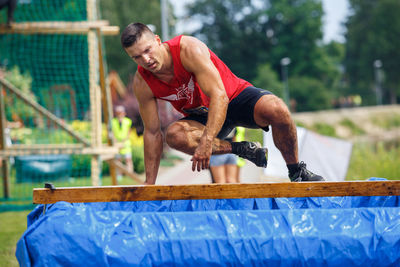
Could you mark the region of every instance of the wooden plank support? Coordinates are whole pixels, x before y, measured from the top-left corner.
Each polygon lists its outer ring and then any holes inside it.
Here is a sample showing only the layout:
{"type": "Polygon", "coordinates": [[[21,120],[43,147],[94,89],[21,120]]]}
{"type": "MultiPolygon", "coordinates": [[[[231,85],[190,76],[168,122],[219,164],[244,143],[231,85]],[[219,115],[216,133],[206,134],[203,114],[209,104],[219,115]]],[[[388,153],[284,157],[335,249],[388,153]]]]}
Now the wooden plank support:
{"type": "Polygon", "coordinates": [[[117,169],[134,180],[135,181],[142,184],[145,181],[142,179],[136,174],[130,171],[126,168],[124,164],[122,164],[119,160],[113,159],[108,159],[110,160],[105,160],[111,165],[109,166],[117,169]]]}
{"type": "Polygon", "coordinates": [[[192,199],[227,199],[250,198],[270,198],[293,197],[320,197],[343,196],[387,196],[400,195],[400,181],[353,181],[351,182],[315,182],[293,183],[267,183],[245,184],[210,184],[188,185],[150,185],[128,186],[117,186],[56,188],[55,190],[40,188],[33,190],[33,203],[38,204],[45,204],[54,203],[60,201],[65,201],[73,203],[90,202],[109,202],[132,201],[165,200],[192,199]]]}
{"type": "MultiPolygon", "coordinates": [[[[93,28],[89,30],[87,37],[88,45],[89,75],[89,87],[90,107],[91,129],[91,147],[94,148],[101,146],[102,142],[102,134],[101,101],[101,93],[99,83],[99,63],[96,30],[97,29],[93,28]]],[[[101,183],[100,179],[101,171],[101,158],[97,155],[92,155],[91,160],[91,180],[93,186],[99,186],[101,183]]],[[[86,0],[87,21],[96,21],[98,16],[96,5],[96,0],[86,0]]]]}
{"type": "Polygon", "coordinates": [[[57,21],[35,22],[13,23],[11,27],[7,27],[6,25],[0,25],[0,34],[87,34],[90,30],[95,29],[99,29],[103,35],[119,35],[119,26],[109,26],[109,22],[104,20],[95,20],[93,21],[57,21]]]}
{"type": "MultiPolygon", "coordinates": [[[[109,146],[114,146],[114,141],[111,123],[112,117],[112,107],[111,94],[109,88],[106,84],[106,77],[104,63],[102,36],[100,29],[96,29],[96,32],[98,44],[99,70],[101,94],[103,116],[107,131],[107,141],[109,146]]],[[[110,164],[109,168],[112,184],[113,185],[118,185],[117,177],[116,168],[115,164],[110,164]]],[[[136,176],[130,176],[131,174],[134,175],[128,171],[127,175],[134,179],[138,181],[136,176]]]]}
{"type": "Polygon", "coordinates": [[[99,155],[114,156],[119,153],[119,148],[115,146],[113,147],[106,146],[92,147],[85,147],[82,145],[77,144],[65,145],[44,145],[13,145],[8,147],[4,150],[0,150],[0,157],[20,156],[33,155],[41,155],[64,154],[71,154],[94,155],[99,155]]]}

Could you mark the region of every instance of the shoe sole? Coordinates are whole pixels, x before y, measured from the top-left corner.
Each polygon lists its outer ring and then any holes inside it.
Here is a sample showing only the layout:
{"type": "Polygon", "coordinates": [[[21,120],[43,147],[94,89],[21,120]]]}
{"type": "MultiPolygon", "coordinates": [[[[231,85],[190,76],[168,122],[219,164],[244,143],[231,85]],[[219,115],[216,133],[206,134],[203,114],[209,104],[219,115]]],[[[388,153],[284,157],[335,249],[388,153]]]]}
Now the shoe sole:
{"type": "Polygon", "coordinates": [[[258,148],[256,152],[256,159],[258,164],[256,164],[256,166],[265,168],[267,167],[268,159],[268,150],[265,148],[258,148]]]}
{"type": "Polygon", "coordinates": [[[322,178],[323,179],[317,180],[303,180],[300,178],[298,178],[290,182],[323,182],[326,180],[322,178]]]}

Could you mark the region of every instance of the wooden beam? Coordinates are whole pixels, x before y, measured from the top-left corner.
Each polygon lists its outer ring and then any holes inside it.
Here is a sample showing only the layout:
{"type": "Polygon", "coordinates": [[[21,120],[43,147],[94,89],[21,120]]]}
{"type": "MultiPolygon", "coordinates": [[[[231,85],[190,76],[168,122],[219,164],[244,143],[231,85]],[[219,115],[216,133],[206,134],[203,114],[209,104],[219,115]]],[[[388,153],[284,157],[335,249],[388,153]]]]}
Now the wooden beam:
{"type": "Polygon", "coordinates": [[[77,144],[65,145],[44,145],[13,145],[8,147],[4,150],[0,150],[0,157],[7,156],[7,157],[12,156],[40,155],[65,154],[70,154],[93,155],[99,155],[114,156],[119,153],[119,149],[117,146],[109,147],[111,146],[89,147],[85,147],[82,145],[77,144]]]}
{"type": "MultiPolygon", "coordinates": [[[[97,29],[96,32],[98,45],[99,68],[100,84],[101,92],[102,108],[102,112],[106,126],[107,132],[107,141],[109,146],[114,146],[114,141],[111,123],[112,117],[112,109],[111,96],[109,88],[106,84],[106,77],[103,56],[104,58],[102,47],[103,49],[102,36],[100,29],[97,29]]],[[[116,169],[117,168],[114,164],[110,164],[109,168],[112,184],[113,185],[118,185],[116,169]]],[[[130,177],[135,180],[138,177],[130,177]]],[[[130,175],[130,172],[127,174],[130,175]]]]}
{"type": "Polygon", "coordinates": [[[19,23],[13,23],[11,27],[7,27],[6,25],[0,25],[0,34],[87,34],[90,30],[95,29],[99,29],[103,35],[119,35],[119,26],[109,26],[109,22],[104,20],[99,20],[97,21],[77,21],[73,22],[61,21],[31,22],[19,23]]]}
{"type": "Polygon", "coordinates": [[[127,169],[124,164],[122,164],[119,160],[113,159],[109,159],[111,160],[105,160],[111,165],[109,166],[117,169],[134,180],[135,181],[141,184],[145,183],[144,182],[144,180],[142,179],[136,174],[127,169]]]}
{"type": "Polygon", "coordinates": [[[12,84],[6,80],[4,78],[0,77],[0,84],[1,84],[12,93],[14,94],[28,105],[45,117],[56,124],[70,135],[80,142],[81,142],[87,146],[90,146],[90,142],[88,141],[78,133],[76,132],[63,121],[56,116],[41,105],[31,99],[20,90],[17,88],[12,84]]]}
{"type": "Polygon", "coordinates": [[[250,198],[271,198],[294,197],[320,197],[343,196],[385,196],[400,195],[400,181],[354,181],[352,182],[315,182],[293,183],[268,183],[246,184],[211,184],[189,185],[160,185],[118,186],[58,188],[54,190],[38,188],[33,190],[33,203],[38,204],[43,204],[54,203],[59,201],[76,202],[99,202],[165,200],[192,199],[227,199],[250,198]]]}

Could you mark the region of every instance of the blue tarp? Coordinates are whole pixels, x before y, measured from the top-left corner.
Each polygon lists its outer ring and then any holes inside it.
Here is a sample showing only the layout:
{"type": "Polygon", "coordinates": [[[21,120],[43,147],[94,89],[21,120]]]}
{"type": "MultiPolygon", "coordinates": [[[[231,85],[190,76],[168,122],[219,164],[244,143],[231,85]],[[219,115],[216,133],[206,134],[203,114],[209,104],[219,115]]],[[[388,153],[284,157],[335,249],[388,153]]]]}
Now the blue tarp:
{"type": "Polygon", "coordinates": [[[400,266],[400,196],[387,197],[338,197],[239,199],[154,201],[95,203],[74,203],[60,202],[48,206],[43,216],[43,205],[39,205],[28,215],[28,227],[17,245],[16,256],[21,266],[169,266],[226,266],[264,266],[400,266]]]}

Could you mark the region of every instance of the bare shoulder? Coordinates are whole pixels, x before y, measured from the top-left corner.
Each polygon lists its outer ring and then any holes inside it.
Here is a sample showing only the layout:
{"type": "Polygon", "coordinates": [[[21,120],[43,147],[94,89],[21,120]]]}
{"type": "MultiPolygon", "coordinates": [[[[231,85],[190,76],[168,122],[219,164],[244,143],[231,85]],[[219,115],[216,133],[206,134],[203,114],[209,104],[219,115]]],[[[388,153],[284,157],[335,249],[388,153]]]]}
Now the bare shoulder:
{"type": "Polygon", "coordinates": [[[181,45],[180,43],[181,51],[181,55],[180,53],[182,63],[188,71],[193,71],[193,68],[199,67],[199,63],[202,63],[210,59],[210,54],[207,46],[203,42],[198,39],[194,37],[188,36],[183,36],[181,40],[181,45]]]}
{"type": "Polygon", "coordinates": [[[140,71],[136,71],[134,75],[134,77],[133,81],[134,87],[143,85],[144,83],[145,85],[145,82],[143,78],[139,72],[140,71]]]}
{"type": "Polygon", "coordinates": [[[154,96],[150,88],[142,76],[138,71],[135,72],[133,83],[133,89],[135,94],[137,98],[141,100],[141,99],[150,98],[154,98],[154,96]]]}

